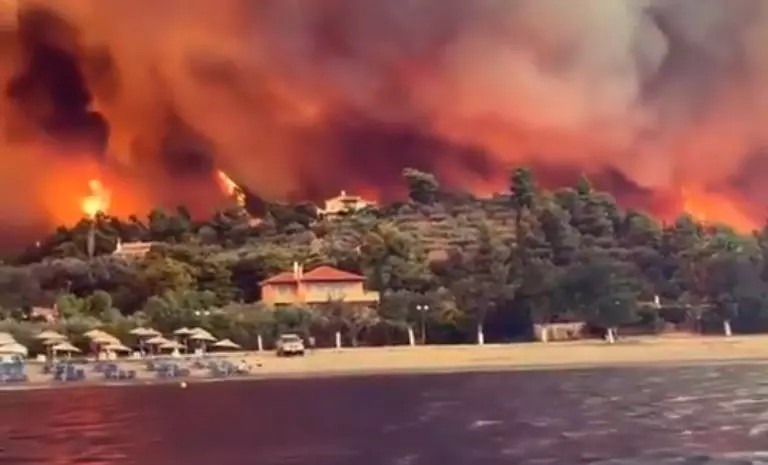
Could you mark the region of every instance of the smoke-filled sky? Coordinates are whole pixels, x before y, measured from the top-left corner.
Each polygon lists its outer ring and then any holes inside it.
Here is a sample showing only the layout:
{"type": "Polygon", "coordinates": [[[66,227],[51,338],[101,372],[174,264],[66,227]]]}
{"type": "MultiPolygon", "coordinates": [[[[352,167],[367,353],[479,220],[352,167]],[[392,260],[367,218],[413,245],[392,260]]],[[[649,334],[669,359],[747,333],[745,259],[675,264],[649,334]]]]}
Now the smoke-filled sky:
{"type": "Polygon", "coordinates": [[[112,211],[117,214],[142,213],[154,206],[184,203],[203,213],[222,200],[212,171],[219,168],[256,195],[278,198],[316,197],[343,189],[386,197],[397,193],[401,169],[408,165],[435,172],[445,183],[482,192],[504,187],[510,166],[533,163],[550,185],[580,172],[590,173],[623,201],[667,215],[679,208],[681,187],[701,209],[719,208],[709,215],[736,222],[762,222],[762,208],[768,205],[768,189],[761,181],[768,171],[765,148],[768,120],[768,2],[759,0],[74,0],[3,0],[0,4],[0,152],[0,211],[8,229],[75,221],[81,215],[79,198],[88,194],[88,179],[100,178],[112,192],[112,211]]]}

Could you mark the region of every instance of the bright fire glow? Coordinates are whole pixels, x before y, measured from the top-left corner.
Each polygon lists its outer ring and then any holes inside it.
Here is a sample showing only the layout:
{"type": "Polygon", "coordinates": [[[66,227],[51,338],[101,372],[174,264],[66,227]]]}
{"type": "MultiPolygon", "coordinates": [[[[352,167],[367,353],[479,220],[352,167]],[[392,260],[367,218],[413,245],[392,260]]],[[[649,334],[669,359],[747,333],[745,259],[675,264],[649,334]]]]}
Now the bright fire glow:
{"type": "Polygon", "coordinates": [[[105,189],[101,182],[96,179],[91,179],[88,183],[90,194],[83,198],[81,205],[83,211],[88,217],[93,218],[99,213],[105,213],[109,210],[111,194],[109,190],[105,189]]]}
{"type": "Polygon", "coordinates": [[[225,173],[220,170],[217,173],[217,178],[220,185],[226,194],[231,196],[235,194],[239,188],[237,184],[225,173]]]}
{"type": "Polygon", "coordinates": [[[714,222],[725,224],[740,232],[748,232],[758,228],[759,224],[740,208],[736,202],[730,200],[726,196],[707,192],[691,187],[683,187],[681,191],[683,202],[683,209],[695,219],[703,223],[714,222]]]}
{"type": "Polygon", "coordinates": [[[245,205],[245,196],[243,191],[227,174],[220,170],[218,170],[216,174],[217,174],[217,179],[221,189],[225,192],[227,196],[232,197],[236,200],[237,204],[241,207],[245,205]]]}

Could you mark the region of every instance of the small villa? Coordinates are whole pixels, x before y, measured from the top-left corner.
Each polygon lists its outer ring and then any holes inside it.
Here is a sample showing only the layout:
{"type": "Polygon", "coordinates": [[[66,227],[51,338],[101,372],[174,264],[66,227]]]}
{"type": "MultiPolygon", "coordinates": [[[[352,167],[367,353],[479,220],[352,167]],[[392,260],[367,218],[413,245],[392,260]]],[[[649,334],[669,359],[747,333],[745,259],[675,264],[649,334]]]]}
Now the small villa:
{"type": "Polygon", "coordinates": [[[365,276],[347,272],[328,266],[320,266],[305,273],[301,265],[294,263],[293,270],[278,274],[261,282],[262,300],[266,303],[272,305],[287,305],[300,304],[317,305],[336,300],[348,303],[373,305],[379,302],[379,293],[365,290],[366,280],[365,276]]]}
{"type": "Polygon", "coordinates": [[[139,259],[144,257],[156,243],[154,242],[137,242],[123,243],[118,241],[116,248],[113,252],[113,256],[114,256],[126,259],[139,259]]]}
{"type": "Polygon", "coordinates": [[[345,191],[341,191],[340,195],[326,200],[324,208],[319,210],[319,212],[322,216],[331,218],[348,213],[352,213],[368,207],[375,207],[376,203],[364,199],[360,196],[348,195],[345,191]]]}

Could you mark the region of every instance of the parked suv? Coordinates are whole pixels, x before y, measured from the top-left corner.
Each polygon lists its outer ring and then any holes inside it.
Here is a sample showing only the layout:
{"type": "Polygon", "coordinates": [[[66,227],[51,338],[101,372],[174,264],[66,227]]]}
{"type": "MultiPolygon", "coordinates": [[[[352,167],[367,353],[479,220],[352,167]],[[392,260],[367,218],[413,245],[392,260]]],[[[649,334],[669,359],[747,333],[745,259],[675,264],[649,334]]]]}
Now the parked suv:
{"type": "Polygon", "coordinates": [[[296,355],[303,356],[305,353],[305,346],[302,338],[295,334],[282,334],[276,344],[277,356],[291,356],[296,355]]]}

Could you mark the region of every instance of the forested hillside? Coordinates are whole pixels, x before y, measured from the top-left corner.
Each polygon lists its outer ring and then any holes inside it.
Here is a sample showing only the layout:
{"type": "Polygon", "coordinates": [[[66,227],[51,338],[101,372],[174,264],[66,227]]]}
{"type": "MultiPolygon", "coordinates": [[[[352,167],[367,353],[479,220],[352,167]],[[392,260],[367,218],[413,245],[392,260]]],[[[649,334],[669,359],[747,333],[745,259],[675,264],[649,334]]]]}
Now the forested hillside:
{"type": "MultiPolygon", "coordinates": [[[[581,320],[598,329],[630,325],[661,329],[665,320],[694,320],[697,328],[721,330],[727,320],[735,331],[750,332],[768,329],[768,228],[751,236],[738,235],[726,226],[700,224],[684,214],[674,224],[663,225],[641,212],[622,210],[610,195],[594,190],[585,177],[575,186],[554,191],[539,190],[530,171],[521,168],[511,173],[509,191],[491,198],[477,198],[467,193],[445,191],[432,175],[408,169],[402,175],[411,195],[407,201],[365,210],[334,220],[320,218],[314,205],[267,204],[265,216],[257,222],[239,207],[220,212],[205,222],[194,222],[183,208],[173,212],[153,211],[145,218],[120,219],[104,215],[55,232],[51,237],[30,246],[13,264],[0,267],[0,307],[7,317],[23,320],[29,307],[57,305],[71,326],[107,325],[120,334],[139,323],[167,329],[183,325],[204,325],[251,347],[258,332],[268,337],[285,330],[322,333],[342,329],[348,342],[373,343],[403,342],[407,326],[418,327],[423,316],[431,342],[473,342],[479,325],[485,329],[487,341],[530,338],[531,322],[581,320]],[[322,311],[300,308],[272,310],[259,303],[258,282],[273,274],[289,269],[295,260],[309,269],[323,263],[368,276],[370,287],[382,293],[381,307],[368,311],[338,303],[322,311]],[[111,256],[118,240],[161,242],[142,260],[128,261],[111,256]],[[87,252],[90,227],[96,230],[92,259],[87,252]],[[647,306],[658,295],[664,311],[647,306]]],[[[3,323],[18,333],[24,331],[24,323],[3,323]]]]}

